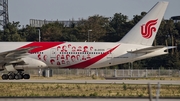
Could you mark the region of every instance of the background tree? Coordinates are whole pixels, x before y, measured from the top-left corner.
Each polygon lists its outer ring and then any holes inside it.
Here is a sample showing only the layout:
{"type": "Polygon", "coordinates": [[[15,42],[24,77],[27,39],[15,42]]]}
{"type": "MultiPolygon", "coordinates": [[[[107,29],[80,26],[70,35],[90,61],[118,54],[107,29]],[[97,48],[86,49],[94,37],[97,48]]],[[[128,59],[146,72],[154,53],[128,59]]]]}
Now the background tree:
{"type": "Polygon", "coordinates": [[[8,23],[4,28],[4,32],[3,37],[1,37],[3,41],[26,41],[23,35],[22,37],[18,32],[18,28],[20,27],[19,22],[14,22],[12,23],[8,23]]]}
{"type": "Polygon", "coordinates": [[[115,13],[111,21],[110,22],[110,26],[115,30],[111,30],[116,32],[110,34],[115,34],[113,35],[114,37],[114,38],[110,40],[114,41],[118,41],[127,33],[125,32],[129,32],[126,30],[128,30],[127,26],[126,26],[128,18],[127,16],[122,14],[123,13],[115,13]]]}
{"type": "Polygon", "coordinates": [[[39,41],[39,32],[37,28],[29,26],[30,25],[26,25],[26,28],[23,28],[20,33],[26,34],[24,36],[26,37],[26,41],[39,41]]]}
{"type": "Polygon", "coordinates": [[[79,31],[79,35],[80,34],[82,39],[84,39],[81,41],[85,41],[86,40],[87,42],[88,36],[88,30],[92,30],[89,35],[89,41],[104,41],[102,37],[106,34],[106,27],[108,24],[109,23],[108,18],[102,16],[96,15],[92,16],[90,16],[87,20],[81,19],[80,22],[79,22],[77,27],[79,31]]]}
{"type": "Polygon", "coordinates": [[[42,38],[42,41],[63,41],[62,38],[62,31],[64,28],[63,27],[64,25],[60,23],[56,22],[55,23],[51,23],[43,25],[41,29],[42,36],[41,34],[42,38]]]}

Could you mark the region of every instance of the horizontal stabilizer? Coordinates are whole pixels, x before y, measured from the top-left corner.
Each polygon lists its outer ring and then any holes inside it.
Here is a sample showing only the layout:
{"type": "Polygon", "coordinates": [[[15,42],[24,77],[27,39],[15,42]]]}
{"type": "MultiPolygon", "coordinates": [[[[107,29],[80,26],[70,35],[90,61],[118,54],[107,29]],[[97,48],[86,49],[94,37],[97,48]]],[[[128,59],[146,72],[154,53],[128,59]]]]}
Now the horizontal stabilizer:
{"type": "Polygon", "coordinates": [[[165,48],[165,50],[168,49],[176,48],[176,46],[167,46],[169,47],[163,46],[153,46],[151,47],[145,48],[133,51],[126,51],[129,53],[150,53],[160,49],[165,48]]]}

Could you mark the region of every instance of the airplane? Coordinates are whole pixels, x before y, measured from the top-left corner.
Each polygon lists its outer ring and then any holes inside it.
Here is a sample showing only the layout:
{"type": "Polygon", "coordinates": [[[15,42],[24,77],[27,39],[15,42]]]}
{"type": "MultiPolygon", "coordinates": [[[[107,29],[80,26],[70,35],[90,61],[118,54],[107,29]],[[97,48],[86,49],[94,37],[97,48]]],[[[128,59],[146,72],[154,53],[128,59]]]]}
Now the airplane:
{"type": "Polygon", "coordinates": [[[58,68],[98,68],[110,66],[120,64],[133,62],[139,60],[157,56],[161,55],[168,54],[167,50],[170,49],[175,48],[175,46],[152,46],[154,40],[161,22],[168,4],[169,3],[165,1],[161,1],[156,3],[150,11],[130,30],[120,41],[116,42],[0,42],[0,70],[6,70],[10,73],[4,74],[0,77],[4,80],[21,79],[30,79],[30,75],[23,73],[24,70],[33,69],[58,68]]]}

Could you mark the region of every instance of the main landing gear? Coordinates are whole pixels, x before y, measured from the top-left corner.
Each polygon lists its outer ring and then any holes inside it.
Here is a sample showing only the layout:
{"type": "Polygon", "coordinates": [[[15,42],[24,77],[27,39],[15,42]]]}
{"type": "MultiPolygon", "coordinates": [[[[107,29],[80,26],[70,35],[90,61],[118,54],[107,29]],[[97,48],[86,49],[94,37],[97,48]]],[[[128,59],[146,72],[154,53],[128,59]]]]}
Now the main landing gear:
{"type": "Polygon", "coordinates": [[[9,72],[8,74],[4,74],[0,77],[4,80],[8,80],[7,79],[11,80],[16,79],[16,80],[23,79],[30,79],[30,75],[29,74],[25,74],[20,71],[17,72],[19,73],[9,72]]]}

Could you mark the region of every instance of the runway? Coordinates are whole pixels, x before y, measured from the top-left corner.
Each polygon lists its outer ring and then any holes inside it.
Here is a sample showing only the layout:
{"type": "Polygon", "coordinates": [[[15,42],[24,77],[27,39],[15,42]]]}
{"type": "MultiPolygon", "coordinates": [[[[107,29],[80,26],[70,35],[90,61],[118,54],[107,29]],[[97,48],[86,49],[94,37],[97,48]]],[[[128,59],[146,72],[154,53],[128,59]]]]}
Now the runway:
{"type": "Polygon", "coordinates": [[[149,84],[147,83],[153,84],[157,84],[159,82],[161,84],[169,84],[180,85],[180,81],[176,81],[168,80],[170,81],[166,80],[48,80],[50,79],[46,80],[45,79],[41,80],[35,80],[29,79],[31,80],[0,80],[0,83],[7,82],[19,82],[23,83],[23,82],[38,83],[80,83],[78,84],[87,83],[95,83],[99,84],[97,83],[102,84],[114,83],[121,84],[123,83],[128,84],[149,84]]]}
{"type": "MultiPolygon", "coordinates": [[[[149,99],[135,98],[0,98],[0,101],[149,101],[149,99]]],[[[158,99],[158,101],[179,101],[179,99],[158,99]]],[[[155,100],[154,98],[153,101],[155,100]]]]}

